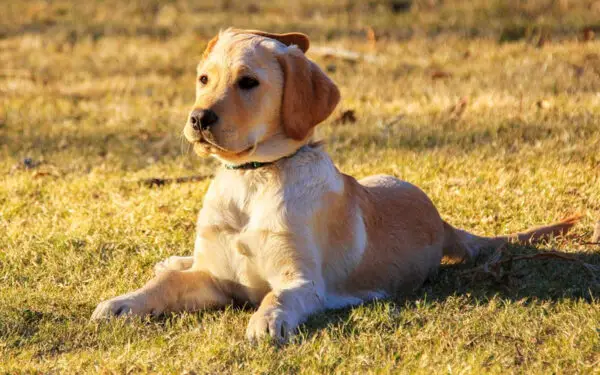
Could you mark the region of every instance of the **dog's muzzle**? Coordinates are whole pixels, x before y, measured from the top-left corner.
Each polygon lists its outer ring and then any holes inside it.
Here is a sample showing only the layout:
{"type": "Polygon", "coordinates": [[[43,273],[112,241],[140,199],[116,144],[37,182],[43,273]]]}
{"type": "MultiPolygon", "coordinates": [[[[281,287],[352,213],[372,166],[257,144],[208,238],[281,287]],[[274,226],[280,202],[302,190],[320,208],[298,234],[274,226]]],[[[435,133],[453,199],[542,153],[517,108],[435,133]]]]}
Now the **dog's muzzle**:
{"type": "Polygon", "coordinates": [[[190,115],[189,121],[193,129],[199,132],[210,130],[210,128],[218,122],[219,118],[217,114],[213,111],[209,109],[194,109],[190,115]]]}

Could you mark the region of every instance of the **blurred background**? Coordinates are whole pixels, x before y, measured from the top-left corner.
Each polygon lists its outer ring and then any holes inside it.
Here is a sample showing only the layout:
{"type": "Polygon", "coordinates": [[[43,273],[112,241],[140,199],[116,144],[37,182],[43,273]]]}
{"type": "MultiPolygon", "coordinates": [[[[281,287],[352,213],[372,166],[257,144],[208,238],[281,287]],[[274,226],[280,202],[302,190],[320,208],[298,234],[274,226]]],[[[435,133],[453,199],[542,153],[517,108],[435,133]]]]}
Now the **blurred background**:
{"type": "Polygon", "coordinates": [[[375,29],[378,37],[394,40],[402,40],[416,36],[435,36],[444,33],[452,33],[461,37],[489,37],[504,41],[530,39],[545,35],[560,39],[583,36],[584,30],[599,32],[600,3],[596,0],[365,0],[354,0],[246,1],[226,0],[204,1],[171,1],[161,0],[139,1],[88,1],[84,3],[73,1],[18,1],[4,0],[2,4],[0,35],[4,38],[25,33],[32,34],[51,34],[57,43],[73,43],[88,38],[93,41],[110,36],[145,36],[153,38],[168,39],[188,33],[209,37],[228,24],[243,27],[260,26],[274,32],[293,29],[310,34],[312,38],[321,41],[344,37],[364,38],[368,27],[375,29]]]}
{"type": "MultiPolygon", "coordinates": [[[[597,90],[600,61],[594,47],[600,27],[600,0],[390,0],[214,1],[20,1],[4,0],[0,5],[0,139],[6,168],[25,158],[43,158],[46,152],[66,153],[75,142],[79,150],[68,157],[74,161],[83,154],[95,159],[91,164],[78,159],[77,165],[90,167],[115,154],[121,154],[117,164],[138,169],[166,154],[175,157],[182,152],[178,135],[193,96],[193,77],[196,63],[207,41],[221,29],[229,27],[264,29],[273,32],[300,31],[309,35],[314,44],[310,56],[323,66],[342,88],[344,99],[339,108],[348,112],[341,122],[356,119],[371,123],[383,121],[385,138],[390,132],[390,122],[399,116],[416,115],[403,129],[439,120],[428,115],[468,106],[473,111],[473,94],[500,108],[510,103],[522,113],[532,102],[540,107],[549,107],[548,94],[597,90]],[[146,146],[138,145],[137,158],[130,153],[137,140],[146,146]],[[131,132],[136,133],[133,141],[125,136],[131,132]]],[[[420,143],[424,136],[437,145],[440,136],[426,132],[403,143],[420,143]]],[[[68,169],[69,160],[63,160],[63,167],[68,169]]]]}
{"type": "MultiPolygon", "coordinates": [[[[313,40],[308,53],[340,87],[343,97],[335,113],[318,130],[318,137],[325,139],[335,160],[345,170],[360,177],[374,172],[400,175],[439,195],[442,206],[444,192],[491,184],[498,187],[500,194],[512,194],[507,185],[519,191],[552,192],[560,202],[573,187],[554,183],[544,168],[558,164],[576,164],[581,176],[597,176],[580,168],[595,168],[599,163],[600,81],[600,0],[418,0],[186,1],[2,1],[0,5],[0,168],[17,181],[31,174],[50,181],[132,179],[194,174],[211,175],[215,162],[193,156],[181,132],[194,99],[195,67],[208,41],[220,30],[231,26],[279,32],[302,31],[313,40]],[[523,167],[534,171],[530,182],[522,181],[523,167]],[[414,169],[415,163],[432,167],[414,169]],[[493,173],[501,167],[505,174],[493,173]]],[[[502,223],[489,214],[488,222],[473,218],[472,224],[500,232],[502,223]]],[[[514,203],[485,201],[483,209],[493,211],[514,203]]],[[[596,200],[597,194],[581,193],[580,199],[596,200]]],[[[562,174],[563,182],[575,180],[562,174]]]]}

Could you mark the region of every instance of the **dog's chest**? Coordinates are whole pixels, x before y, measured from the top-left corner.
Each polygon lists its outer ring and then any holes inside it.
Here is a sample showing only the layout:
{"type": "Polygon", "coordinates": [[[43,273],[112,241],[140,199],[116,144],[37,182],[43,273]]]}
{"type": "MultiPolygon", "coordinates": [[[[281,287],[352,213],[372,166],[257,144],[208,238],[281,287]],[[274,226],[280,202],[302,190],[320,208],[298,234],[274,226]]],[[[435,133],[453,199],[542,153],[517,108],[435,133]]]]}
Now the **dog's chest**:
{"type": "Polygon", "coordinates": [[[319,174],[312,174],[299,168],[285,168],[250,172],[222,171],[217,174],[205,197],[204,206],[200,214],[199,225],[217,225],[226,227],[230,231],[241,233],[248,231],[258,230],[276,232],[287,232],[296,224],[300,224],[310,218],[320,204],[324,194],[333,190],[340,191],[340,182],[319,174]],[[297,173],[290,173],[290,169],[297,173]]]}
{"type": "Polygon", "coordinates": [[[265,233],[287,231],[287,225],[285,205],[283,192],[273,183],[267,179],[260,179],[256,181],[249,181],[238,174],[231,174],[217,177],[206,194],[204,205],[199,215],[195,254],[196,259],[214,275],[220,279],[231,281],[241,286],[237,297],[246,299],[252,302],[259,301],[270,289],[268,283],[269,276],[262,264],[263,247],[261,241],[265,233]]]}
{"type": "Polygon", "coordinates": [[[252,179],[246,176],[231,173],[215,183],[214,192],[204,200],[214,207],[214,211],[208,214],[213,215],[212,220],[220,222],[232,231],[240,233],[250,230],[281,230],[283,215],[282,208],[285,204],[283,192],[277,184],[266,177],[252,179]]]}
{"type": "MultiPolygon", "coordinates": [[[[218,174],[207,192],[198,223],[198,234],[195,251],[197,260],[201,260],[204,266],[217,277],[233,281],[242,285],[248,293],[262,298],[261,294],[270,291],[269,280],[274,277],[277,271],[265,265],[272,264],[272,260],[281,258],[280,246],[265,246],[264,237],[273,234],[284,234],[290,238],[300,236],[304,245],[291,251],[306,252],[318,257],[323,252],[319,248],[328,246],[313,232],[316,224],[315,218],[321,216],[326,212],[328,198],[332,193],[339,196],[343,191],[343,181],[328,157],[313,152],[304,157],[296,157],[286,161],[290,164],[279,169],[279,173],[230,173],[224,170],[218,174]],[[202,235],[205,228],[211,228],[211,235],[202,235]]],[[[289,253],[285,258],[290,259],[289,253]]],[[[322,260],[316,259],[317,264],[322,260]]]]}

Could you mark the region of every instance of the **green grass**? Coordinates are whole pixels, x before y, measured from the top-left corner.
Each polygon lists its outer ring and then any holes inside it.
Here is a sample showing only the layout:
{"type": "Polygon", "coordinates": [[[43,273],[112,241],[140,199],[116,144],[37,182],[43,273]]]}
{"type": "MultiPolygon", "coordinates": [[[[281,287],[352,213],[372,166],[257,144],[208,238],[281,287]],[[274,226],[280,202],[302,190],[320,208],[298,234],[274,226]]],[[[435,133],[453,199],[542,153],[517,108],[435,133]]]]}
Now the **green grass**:
{"type": "Polygon", "coordinates": [[[376,56],[375,62],[348,61],[311,54],[339,85],[344,98],[332,119],[344,110],[356,110],[357,122],[340,125],[329,119],[318,131],[340,169],[358,177],[376,173],[394,174],[425,189],[447,221],[481,234],[505,233],[552,221],[577,211],[585,216],[570,238],[552,240],[538,248],[510,246],[505,256],[533,254],[555,249],[600,266],[600,246],[585,245],[600,214],[600,41],[581,41],[584,26],[597,30],[600,8],[598,1],[415,1],[410,11],[390,14],[388,1],[304,1],[287,10],[284,2],[256,2],[255,13],[247,15],[247,3],[128,2],[1,2],[0,7],[0,262],[0,372],[59,372],[332,373],[395,372],[418,373],[600,373],[600,286],[579,264],[556,260],[516,261],[500,281],[463,275],[464,269],[448,268],[412,296],[318,315],[306,322],[296,340],[283,348],[246,343],[243,334],[252,310],[242,309],[174,315],[153,320],[99,324],[87,321],[97,302],[140,286],[152,275],[152,265],[168,256],[192,253],[195,220],[209,181],[150,188],[136,183],[143,178],[210,174],[216,163],[193,156],[180,135],[194,95],[195,65],[208,39],[219,29],[232,25],[280,31],[296,29],[309,33],[317,46],[340,47],[376,56]],[[367,25],[372,27],[380,39],[374,47],[365,38],[367,25]],[[451,110],[466,97],[465,112],[451,110]],[[451,73],[446,78],[432,79],[436,72],[451,73]],[[538,49],[541,34],[550,40],[538,49]]]}

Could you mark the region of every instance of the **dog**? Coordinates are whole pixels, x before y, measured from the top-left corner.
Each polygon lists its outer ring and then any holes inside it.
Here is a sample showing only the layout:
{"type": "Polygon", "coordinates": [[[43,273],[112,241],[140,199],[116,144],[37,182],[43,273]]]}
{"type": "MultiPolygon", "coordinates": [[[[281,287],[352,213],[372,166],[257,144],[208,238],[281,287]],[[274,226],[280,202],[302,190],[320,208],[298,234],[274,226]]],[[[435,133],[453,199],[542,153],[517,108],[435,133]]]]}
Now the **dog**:
{"type": "Polygon", "coordinates": [[[304,55],[309,47],[309,37],[300,33],[274,34],[261,31],[226,29],[210,41],[197,68],[196,100],[183,132],[198,154],[216,157],[222,164],[207,192],[199,215],[193,257],[169,257],[155,266],[156,276],[139,290],[99,303],[92,316],[94,320],[124,315],[142,316],[222,307],[236,301],[259,306],[247,325],[246,335],[249,340],[271,339],[281,343],[287,341],[299,325],[311,315],[324,310],[347,307],[412,291],[437,271],[442,263],[462,263],[475,259],[482,249],[498,247],[510,241],[535,242],[546,236],[564,234],[579,218],[571,217],[557,223],[506,236],[482,237],[456,228],[444,221],[427,195],[414,185],[391,176],[372,176],[359,181],[339,171],[321,145],[312,141],[314,128],[330,115],[340,100],[339,89],[317,65],[304,55]]]}

